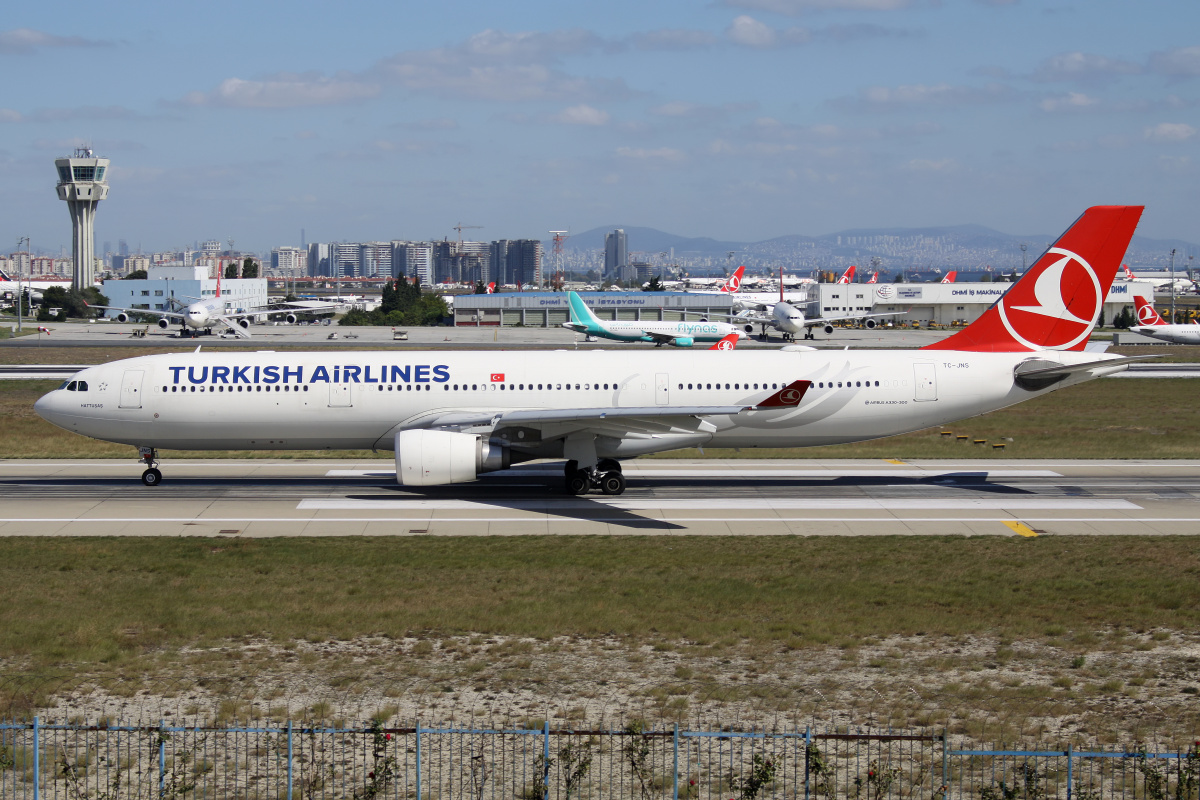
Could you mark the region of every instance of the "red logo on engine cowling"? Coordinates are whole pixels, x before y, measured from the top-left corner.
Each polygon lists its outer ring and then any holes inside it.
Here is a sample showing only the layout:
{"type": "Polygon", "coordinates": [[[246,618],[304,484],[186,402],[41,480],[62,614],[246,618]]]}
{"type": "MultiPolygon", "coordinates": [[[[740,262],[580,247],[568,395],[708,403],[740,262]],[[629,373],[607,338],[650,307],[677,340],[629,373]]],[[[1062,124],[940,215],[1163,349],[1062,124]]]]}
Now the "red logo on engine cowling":
{"type": "Polygon", "coordinates": [[[1089,336],[1102,310],[1103,296],[1100,282],[1093,268],[1077,254],[1062,248],[1052,247],[1017,284],[1003,296],[999,304],[999,314],[1006,329],[1020,343],[1031,349],[1071,349],[1089,336]]]}

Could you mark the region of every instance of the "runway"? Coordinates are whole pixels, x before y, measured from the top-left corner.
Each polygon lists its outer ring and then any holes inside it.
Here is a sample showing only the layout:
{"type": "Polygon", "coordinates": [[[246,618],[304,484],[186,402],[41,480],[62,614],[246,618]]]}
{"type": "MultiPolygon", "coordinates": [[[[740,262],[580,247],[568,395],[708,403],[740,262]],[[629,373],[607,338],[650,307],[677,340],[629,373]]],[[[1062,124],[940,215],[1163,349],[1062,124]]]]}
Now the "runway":
{"type": "Polygon", "coordinates": [[[637,460],[624,465],[630,488],[618,498],[595,494],[577,498],[563,495],[560,464],[533,464],[487,475],[474,483],[416,489],[396,485],[392,461],[250,460],[182,460],[163,463],[164,483],[152,489],[140,484],[141,465],[133,460],[0,461],[0,495],[5,499],[0,535],[141,536],[268,536],[425,535],[1006,535],[1191,535],[1200,533],[1200,461],[980,461],[637,460]]]}

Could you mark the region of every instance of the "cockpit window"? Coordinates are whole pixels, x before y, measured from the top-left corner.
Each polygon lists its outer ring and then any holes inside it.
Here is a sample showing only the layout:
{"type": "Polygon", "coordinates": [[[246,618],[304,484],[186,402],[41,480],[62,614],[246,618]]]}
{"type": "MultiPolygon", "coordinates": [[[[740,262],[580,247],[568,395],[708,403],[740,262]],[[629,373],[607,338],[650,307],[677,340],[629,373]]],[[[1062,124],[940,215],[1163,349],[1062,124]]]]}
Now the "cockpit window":
{"type": "Polygon", "coordinates": [[[88,385],[86,381],[78,381],[77,391],[84,392],[88,391],[88,385]]]}
{"type": "Polygon", "coordinates": [[[69,381],[64,381],[58,388],[59,390],[63,390],[67,388],[69,384],[69,381]]]}
{"type": "Polygon", "coordinates": [[[71,381],[65,385],[66,391],[77,391],[77,381],[71,381]]]}

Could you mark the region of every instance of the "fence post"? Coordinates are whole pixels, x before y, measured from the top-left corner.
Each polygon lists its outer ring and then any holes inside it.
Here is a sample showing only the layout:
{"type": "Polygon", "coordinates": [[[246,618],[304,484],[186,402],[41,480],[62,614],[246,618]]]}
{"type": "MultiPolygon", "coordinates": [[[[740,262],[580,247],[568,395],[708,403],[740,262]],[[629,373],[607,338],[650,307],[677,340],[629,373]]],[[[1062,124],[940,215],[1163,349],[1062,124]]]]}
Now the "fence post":
{"type": "Polygon", "coordinates": [[[673,800],[678,800],[679,796],[679,725],[675,722],[673,732],[673,800]]]}
{"type": "Polygon", "coordinates": [[[417,800],[421,800],[422,795],[421,788],[421,771],[422,761],[421,738],[421,726],[418,719],[415,726],[416,746],[416,796],[417,800]]]}
{"type": "Polygon", "coordinates": [[[1073,794],[1073,744],[1069,744],[1066,752],[1067,760],[1067,800],[1072,800],[1073,794]]]}
{"type": "Polygon", "coordinates": [[[39,792],[40,788],[40,719],[36,715],[33,720],[33,771],[34,775],[33,792],[33,800],[39,800],[40,796],[39,792]]]}
{"type": "Polygon", "coordinates": [[[166,792],[165,785],[165,720],[160,719],[160,725],[158,741],[159,757],[159,798],[165,797],[166,792]]]}
{"type": "Polygon", "coordinates": [[[810,800],[810,765],[809,761],[812,737],[811,725],[806,725],[805,735],[804,740],[805,744],[804,761],[805,768],[804,783],[804,792],[805,800],[810,800]]]}
{"type": "Polygon", "coordinates": [[[548,800],[549,796],[549,788],[548,784],[550,769],[550,724],[549,719],[545,719],[544,725],[543,776],[543,800],[548,800]]]}
{"type": "Polygon", "coordinates": [[[287,785],[286,792],[287,800],[292,800],[293,794],[293,724],[291,719],[289,719],[287,729],[287,763],[286,767],[287,771],[287,785]]]}
{"type": "Polygon", "coordinates": [[[942,792],[943,796],[942,800],[950,800],[949,771],[948,755],[949,753],[947,729],[944,728],[942,735],[942,745],[943,749],[942,756],[942,792]]]}

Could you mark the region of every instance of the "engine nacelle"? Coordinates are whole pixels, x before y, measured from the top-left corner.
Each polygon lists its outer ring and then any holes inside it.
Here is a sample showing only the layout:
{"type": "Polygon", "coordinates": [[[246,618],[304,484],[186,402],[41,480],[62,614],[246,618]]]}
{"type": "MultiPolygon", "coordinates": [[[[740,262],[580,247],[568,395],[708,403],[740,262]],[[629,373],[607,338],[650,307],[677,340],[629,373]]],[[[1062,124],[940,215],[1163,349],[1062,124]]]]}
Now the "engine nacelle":
{"type": "Polygon", "coordinates": [[[507,447],[493,444],[477,435],[435,430],[409,430],[398,432],[394,438],[396,478],[399,485],[412,486],[439,485],[473,481],[482,473],[504,469],[510,467],[510,452],[507,447]]]}
{"type": "Polygon", "coordinates": [[[125,312],[121,312],[116,315],[115,319],[120,323],[127,323],[130,319],[129,315],[125,312]]]}
{"type": "Polygon", "coordinates": [[[158,319],[157,324],[161,329],[165,329],[169,328],[170,324],[167,318],[163,317],[158,319]]]}
{"type": "Polygon", "coordinates": [[[749,324],[743,325],[743,329],[747,334],[752,334],[754,330],[753,325],[749,324]]]}
{"type": "Polygon", "coordinates": [[[285,321],[289,324],[296,324],[298,318],[295,314],[289,313],[284,317],[285,321]]]}
{"type": "Polygon", "coordinates": [[[876,320],[872,318],[865,319],[864,326],[868,329],[874,329],[878,326],[876,320]]]}
{"type": "Polygon", "coordinates": [[[250,321],[246,318],[240,318],[236,323],[242,328],[247,330],[250,326],[250,321]]]}
{"type": "Polygon", "coordinates": [[[691,337],[684,337],[675,337],[671,344],[677,347],[693,347],[695,339],[691,337]]]}
{"type": "Polygon", "coordinates": [[[827,335],[831,335],[834,331],[833,326],[827,324],[823,330],[827,335]]]}

